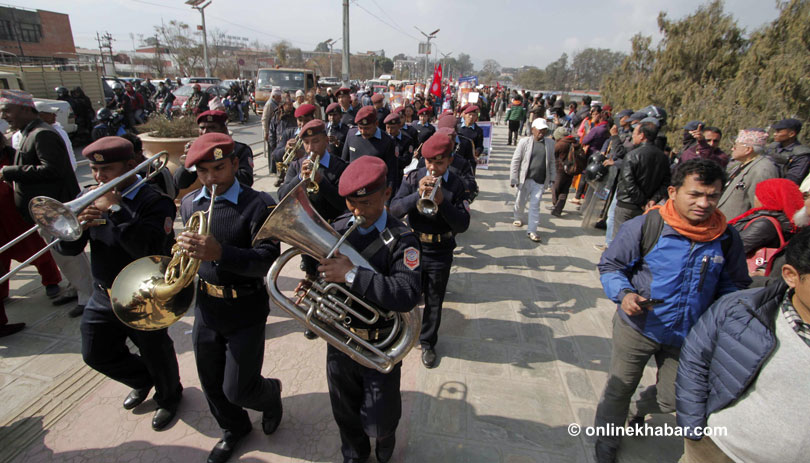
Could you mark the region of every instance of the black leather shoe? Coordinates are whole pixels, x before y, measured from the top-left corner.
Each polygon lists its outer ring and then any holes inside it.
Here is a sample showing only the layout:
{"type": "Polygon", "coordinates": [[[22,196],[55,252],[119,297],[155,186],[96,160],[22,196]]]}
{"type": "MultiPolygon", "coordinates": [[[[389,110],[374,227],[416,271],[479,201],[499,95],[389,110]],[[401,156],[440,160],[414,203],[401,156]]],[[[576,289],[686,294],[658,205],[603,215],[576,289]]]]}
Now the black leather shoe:
{"type": "Polygon", "coordinates": [[[306,338],[312,340],[317,338],[318,337],[317,334],[312,331],[308,329],[306,331],[305,329],[304,335],[306,338]]]}
{"type": "Polygon", "coordinates": [[[167,408],[158,408],[153,416],[152,425],[153,430],[160,431],[166,428],[172,421],[176,414],[177,408],[177,404],[167,408]]]}
{"type": "Polygon", "coordinates": [[[71,318],[75,318],[79,317],[83,314],[85,307],[84,305],[78,305],[78,304],[68,312],[68,316],[71,318]]]}
{"type": "Polygon", "coordinates": [[[13,323],[0,326],[0,338],[14,334],[20,331],[25,328],[25,323],[13,323]]]}
{"type": "Polygon", "coordinates": [[[434,349],[429,347],[424,347],[422,353],[421,359],[424,366],[428,368],[434,368],[436,363],[436,355],[434,349]]]}
{"type": "Polygon", "coordinates": [[[234,437],[226,439],[222,439],[214,446],[207,459],[207,463],[226,463],[232,455],[235,449],[237,444],[241,439],[241,437],[234,437]]]}
{"type": "Polygon", "coordinates": [[[128,395],[125,399],[123,403],[123,409],[130,410],[136,407],[146,400],[151,389],[150,387],[145,389],[133,389],[128,395]]]}
{"type": "Polygon", "coordinates": [[[273,434],[278,427],[282,418],[283,412],[281,397],[282,383],[277,379],[270,379],[277,383],[279,393],[277,398],[271,406],[271,410],[264,410],[262,416],[262,430],[267,435],[273,434]]]}
{"type": "Polygon", "coordinates": [[[376,457],[379,463],[387,463],[391,458],[393,454],[396,442],[395,435],[393,435],[383,440],[378,439],[376,442],[375,451],[376,457]]]}

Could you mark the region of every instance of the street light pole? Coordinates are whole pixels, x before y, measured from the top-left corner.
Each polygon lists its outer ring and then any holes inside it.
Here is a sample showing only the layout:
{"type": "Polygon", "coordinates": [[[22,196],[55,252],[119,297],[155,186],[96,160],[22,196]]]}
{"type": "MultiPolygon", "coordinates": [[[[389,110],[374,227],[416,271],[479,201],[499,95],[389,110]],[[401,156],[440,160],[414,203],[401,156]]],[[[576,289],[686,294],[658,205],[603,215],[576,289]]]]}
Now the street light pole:
{"type": "Polygon", "coordinates": [[[350,70],[349,49],[350,51],[349,28],[349,0],[343,0],[343,38],[344,44],[342,54],[342,80],[344,85],[348,87],[349,86],[350,70]]]}
{"type": "Polygon", "coordinates": [[[187,0],[185,3],[192,6],[192,8],[197,10],[201,13],[203,42],[204,64],[205,76],[210,78],[211,74],[208,57],[207,34],[204,11],[204,9],[211,4],[211,0],[204,4],[203,4],[205,0],[187,0]]]}
{"type": "Polygon", "coordinates": [[[427,83],[428,77],[428,66],[430,50],[430,42],[441,29],[437,29],[429,34],[427,34],[420,29],[418,27],[414,26],[420,33],[426,37],[427,41],[427,45],[425,57],[425,70],[424,77],[426,85],[430,85],[427,83]]]}

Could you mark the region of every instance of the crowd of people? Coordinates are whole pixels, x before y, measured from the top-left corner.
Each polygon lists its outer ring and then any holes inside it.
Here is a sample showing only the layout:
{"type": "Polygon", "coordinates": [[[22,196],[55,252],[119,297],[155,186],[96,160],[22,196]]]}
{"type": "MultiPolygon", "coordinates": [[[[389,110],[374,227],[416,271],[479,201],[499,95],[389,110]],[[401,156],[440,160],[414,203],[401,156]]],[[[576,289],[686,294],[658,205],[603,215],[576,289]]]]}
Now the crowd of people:
{"type": "MultiPolygon", "coordinates": [[[[122,404],[128,410],[145,401],[154,387],[157,408],[151,424],[157,432],[171,425],[183,395],[173,343],[165,328],[143,332],[124,323],[114,314],[109,292],[119,271],[142,256],[181,254],[200,261],[192,341],[202,389],[224,436],[209,453],[208,462],[226,462],[252,427],[245,408],[261,411],[263,433],[273,434],[282,421],[281,380],[263,377],[264,328],[271,304],[263,280],[280,253],[279,242],[260,233],[278,201],[305,185],[310,206],[376,269],[366,268],[342,254],[301,258],[304,277],[295,291],[298,296],[325,283],[337,283],[364,300],[393,313],[408,313],[424,300],[418,338],[424,367],[435,368],[443,302],[451,272],[457,236],[470,227],[470,205],[477,196],[476,167],[485,150],[480,120],[508,121],[507,145],[516,144],[510,165],[510,185],[516,189],[512,226],[526,229],[528,239],[539,243],[543,193],[551,192],[550,215],[561,216],[568,200],[597,216],[607,232],[598,269],[606,296],[616,303],[609,377],[596,410],[595,426],[642,424],[649,414],[677,412],[678,421],[686,430],[684,461],[800,461],[807,383],[796,373],[810,358],[810,293],[804,278],[810,271],[810,221],[804,196],[810,188],[810,150],[798,142],[802,122],[790,118],[773,123],[773,143],[765,129],[740,130],[728,155],[721,148],[723,130],[698,120],[685,124],[681,149],[673,150],[661,135],[667,112],[657,106],[617,111],[585,99],[567,104],[559,97],[498,88],[483,88],[478,103],[462,105],[450,97],[417,96],[392,109],[381,95],[343,88],[291,93],[274,88],[263,112],[262,126],[269,166],[278,176],[276,195],[254,189],[253,151],[227,134],[228,113],[195,104],[199,137],[187,146],[181,167],[122,194],[118,192],[137,181],[132,169],[144,158],[138,137],[103,136],[82,150],[98,183],[128,177],[122,187],[100,197],[78,214],[84,230],[79,241],[63,242],[35,262],[48,296],[65,299],[59,268],[75,290],[78,304],[70,315],[81,316],[82,354],[86,364],[133,389],[122,404]],[[176,198],[183,224],[199,211],[211,215],[210,233],[186,230],[175,236],[176,198]],[[636,392],[649,359],[656,359],[656,384],[636,392]],[[727,426],[732,432],[723,437],[703,437],[699,430],[706,426],[727,426]],[[199,178],[203,186],[180,199],[174,196],[199,178]],[[760,422],[765,430],[742,429],[741,422],[760,422]],[[140,350],[136,355],[125,344],[129,338],[140,350]]],[[[27,206],[31,196],[46,194],[66,203],[80,194],[66,142],[48,120],[48,110],[22,91],[0,90],[0,113],[19,139],[2,145],[2,183],[5,243],[32,225],[27,206]]],[[[326,379],[345,463],[367,461],[373,444],[377,462],[391,459],[401,410],[400,361],[385,373],[361,364],[332,342],[327,351],[326,379]]],[[[395,317],[367,321],[346,317],[342,327],[370,344],[388,337],[396,328],[395,317]]],[[[598,436],[594,447],[598,462],[616,461],[620,437],[598,436]]],[[[2,262],[24,259],[51,237],[44,234],[18,244],[2,262]]],[[[24,323],[9,323],[0,304],[0,337],[24,330],[24,323]]],[[[317,330],[306,329],[305,337],[318,338],[317,330]]]]}

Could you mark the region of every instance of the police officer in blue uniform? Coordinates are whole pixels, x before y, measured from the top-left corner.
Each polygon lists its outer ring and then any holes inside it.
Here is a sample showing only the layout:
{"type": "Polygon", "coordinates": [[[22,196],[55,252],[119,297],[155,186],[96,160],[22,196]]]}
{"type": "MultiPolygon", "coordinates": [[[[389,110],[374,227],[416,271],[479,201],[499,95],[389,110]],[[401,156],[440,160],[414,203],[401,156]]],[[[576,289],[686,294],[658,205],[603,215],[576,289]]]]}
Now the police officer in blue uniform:
{"type": "Polygon", "coordinates": [[[337,103],[331,103],[326,109],[325,113],[327,117],[327,136],[329,140],[330,148],[330,152],[335,154],[338,157],[342,155],[344,145],[350,126],[342,122],[342,118],[343,114],[340,110],[340,105],[337,103]]]}
{"type": "Polygon", "coordinates": [[[252,246],[252,241],[276,203],[268,194],[256,191],[235,180],[238,162],[233,153],[234,142],[227,134],[207,133],[194,141],[185,160],[186,169],[195,166],[203,187],[186,195],[181,202],[181,214],[185,224],[194,212],[208,210],[211,200],[210,189],[216,184],[216,198],[213,206],[210,234],[206,235],[185,231],[178,236],[177,242],[193,258],[201,260],[192,339],[200,383],[212,413],[223,432],[223,437],[212,450],[207,461],[211,463],[227,462],[239,441],[253,429],[245,407],[262,412],[262,428],[265,434],[273,434],[282,418],[281,381],[260,376],[264,353],[266,319],[269,312],[269,298],[262,281],[279,252],[279,244],[265,239],[252,246]]]}
{"type": "MultiPolygon", "coordinates": [[[[153,430],[162,430],[170,423],[175,415],[182,393],[176,356],[172,341],[166,329],[147,331],[136,330],[122,323],[113,312],[109,291],[115,278],[121,270],[136,259],[151,255],[168,255],[173,241],[173,223],[177,210],[172,199],[162,194],[151,184],[142,184],[122,197],[120,191],[124,191],[141,178],[134,176],[118,188],[102,196],[77,215],[80,222],[86,222],[82,236],[76,241],[61,241],[57,248],[58,252],[67,255],[77,255],[83,251],[89,240],[91,252],[91,266],[94,282],[92,295],[85,307],[81,322],[83,360],[91,367],[111,378],[133,388],[122,404],[126,410],[132,409],[146,400],[151,389],[155,388],[154,400],[159,405],[152,421],[153,430]],[[139,354],[133,354],[125,344],[128,337],[138,348],[139,354]]],[[[104,137],[87,146],[82,153],[89,160],[94,179],[99,183],[108,182],[132,170],[136,165],[132,143],[120,137],[104,137]]]]}
{"type": "Polygon", "coordinates": [[[408,174],[390,205],[390,213],[396,217],[407,217],[407,221],[422,243],[422,286],[425,302],[420,339],[422,350],[422,363],[428,368],[434,368],[436,361],[435,346],[438,339],[438,331],[441,319],[441,311],[453,257],[453,251],[456,245],[455,236],[466,231],[470,222],[469,203],[465,196],[463,182],[448,169],[452,159],[451,154],[453,146],[452,140],[447,135],[436,133],[422,145],[421,153],[427,165],[408,174]],[[432,216],[423,214],[417,207],[418,200],[431,194],[439,176],[442,180],[433,198],[439,210],[432,216]]]}
{"type": "Polygon", "coordinates": [[[479,106],[470,104],[465,106],[462,110],[462,119],[456,130],[458,135],[467,139],[471,140],[474,147],[474,162],[471,166],[474,174],[477,166],[477,160],[484,151],[484,136],[483,129],[477,125],[479,114],[479,106]]]}
{"type": "Polygon", "coordinates": [[[355,120],[357,126],[349,130],[341,158],[350,163],[362,156],[370,155],[380,158],[385,162],[388,169],[388,182],[396,190],[401,182],[401,176],[397,178],[397,159],[395,153],[395,142],[388,134],[379,129],[376,118],[377,112],[373,106],[364,106],[357,113],[355,120]]]}
{"type": "MultiPolygon", "coordinates": [[[[238,159],[239,163],[238,169],[236,175],[237,180],[242,184],[248,186],[252,186],[254,179],[254,162],[252,149],[246,144],[240,142],[234,141],[234,156],[238,159]]],[[[209,133],[217,133],[228,134],[228,130],[227,126],[228,116],[224,111],[214,110],[208,110],[199,114],[196,119],[198,130],[200,136],[209,133]]],[[[176,170],[174,175],[176,184],[179,189],[185,189],[190,187],[197,179],[197,175],[195,171],[189,171],[183,166],[179,166],[176,170]]],[[[190,142],[186,147],[186,154],[190,146],[190,142]]]]}
{"type": "MultiPolygon", "coordinates": [[[[322,260],[318,270],[326,281],[345,284],[353,293],[385,310],[407,313],[417,305],[421,289],[420,245],[415,235],[397,219],[386,211],[385,205],[391,195],[392,189],[387,183],[387,166],[379,158],[364,156],[349,164],[340,180],[339,191],[351,213],[340,218],[332,225],[340,235],[348,230],[356,217],[364,217],[366,227],[360,226],[347,237],[347,242],[367,258],[377,271],[355,266],[348,258],[342,255],[322,260]]],[[[370,437],[376,438],[375,453],[378,462],[388,462],[394,451],[396,430],[401,413],[400,379],[402,362],[396,364],[390,373],[385,374],[361,365],[339,350],[329,345],[327,353],[327,378],[333,414],[340,430],[341,448],[344,463],[358,463],[366,461],[370,453],[370,437]]],[[[391,332],[393,320],[381,320],[370,326],[353,319],[349,329],[369,341],[381,340],[391,332]]]]}
{"type": "Polygon", "coordinates": [[[377,117],[378,125],[381,130],[385,130],[385,126],[384,121],[386,117],[390,114],[390,110],[386,104],[385,106],[385,98],[383,94],[379,93],[375,93],[370,99],[373,106],[377,112],[377,117]]]}
{"type": "Polygon", "coordinates": [[[337,98],[340,109],[342,115],[341,120],[342,123],[348,126],[354,126],[355,124],[356,109],[351,105],[351,98],[350,89],[346,87],[340,87],[335,94],[337,98]]]}
{"type": "Polygon", "coordinates": [[[416,146],[415,140],[414,140],[402,130],[402,120],[400,115],[396,113],[391,113],[385,119],[384,123],[386,131],[393,139],[395,143],[395,154],[397,161],[397,176],[401,178],[403,175],[403,170],[411,163],[416,146]]]}

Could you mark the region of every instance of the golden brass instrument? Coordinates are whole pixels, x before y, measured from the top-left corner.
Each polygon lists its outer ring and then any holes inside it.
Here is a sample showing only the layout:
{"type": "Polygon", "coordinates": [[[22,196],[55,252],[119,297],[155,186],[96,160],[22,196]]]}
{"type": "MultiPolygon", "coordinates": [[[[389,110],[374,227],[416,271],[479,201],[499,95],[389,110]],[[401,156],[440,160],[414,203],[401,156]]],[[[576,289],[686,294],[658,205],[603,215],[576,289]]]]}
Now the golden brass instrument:
{"type": "Polygon", "coordinates": [[[62,241],[76,241],[82,234],[84,224],[79,222],[78,215],[91,204],[145,167],[147,167],[147,175],[127,188],[121,195],[124,196],[157,175],[163,167],[167,165],[169,152],[163,151],[145,160],[132,169],[113,180],[67,203],[62,203],[50,197],[40,196],[33,198],[29,204],[29,212],[36,225],[0,248],[0,254],[6,251],[40,229],[44,230],[56,239],[50,242],[43,248],[0,278],[0,284],[4,283],[14,275],[62,241]]]}
{"type": "Polygon", "coordinates": [[[282,161],[276,163],[278,177],[276,186],[280,186],[283,182],[290,164],[296,159],[296,153],[303,145],[303,141],[300,134],[296,136],[294,146],[286,149],[282,159],[282,161]]]}
{"type": "Polygon", "coordinates": [[[431,217],[436,215],[438,211],[438,205],[435,200],[436,193],[441,186],[442,176],[437,176],[435,170],[430,173],[436,179],[433,185],[432,190],[429,195],[423,194],[421,198],[417,202],[416,206],[418,211],[423,215],[431,217]]]}
{"type": "Polygon", "coordinates": [[[283,268],[291,259],[301,254],[307,254],[318,259],[331,257],[337,249],[356,265],[377,272],[363,256],[344,241],[363,222],[360,217],[342,237],[316,212],[309,200],[306,191],[308,180],[304,179],[276,206],[257,234],[254,243],[271,237],[292,245],[292,249],[285,251],[272,265],[265,279],[266,286],[272,300],[276,305],[327,342],[364,366],[386,373],[405,357],[416,342],[421,325],[420,317],[417,311],[403,312],[386,311],[358,297],[341,284],[326,282],[322,277],[312,282],[309,288],[301,290],[296,300],[284,295],[278,287],[278,278],[283,268]],[[352,320],[358,320],[370,326],[381,319],[392,320],[393,326],[390,334],[381,340],[369,341],[359,336],[349,328],[352,320]]]}
{"type": "Polygon", "coordinates": [[[319,191],[319,186],[315,179],[316,178],[317,170],[319,169],[320,163],[321,155],[315,155],[312,151],[308,159],[312,161],[312,165],[310,174],[308,178],[309,182],[307,189],[307,194],[317,194],[319,191]]]}
{"type": "MultiPolygon", "coordinates": [[[[117,276],[110,290],[110,297],[115,315],[126,325],[138,330],[148,331],[166,328],[181,318],[190,307],[194,294],[193,282],[201,263],[199,259],[193,258],[176,242],[171,249],[172,256],[149,256],[138,259],[126,266],[117,276]]],[[[216,196],[216,184],[211,189],[211,199],[208,211],[196,211],[186,223],[184,230],[206,236],[211,233],[212,214],[216,196]]]]}

